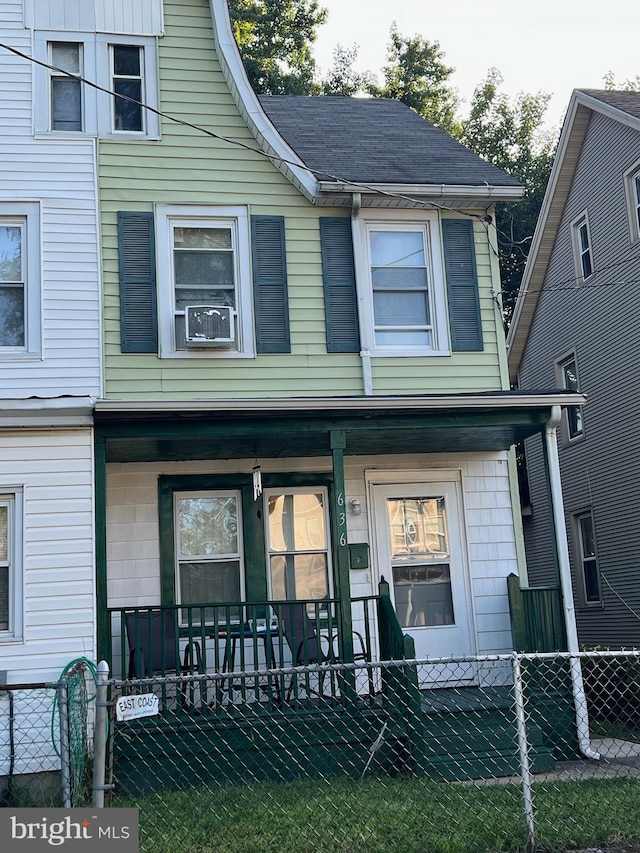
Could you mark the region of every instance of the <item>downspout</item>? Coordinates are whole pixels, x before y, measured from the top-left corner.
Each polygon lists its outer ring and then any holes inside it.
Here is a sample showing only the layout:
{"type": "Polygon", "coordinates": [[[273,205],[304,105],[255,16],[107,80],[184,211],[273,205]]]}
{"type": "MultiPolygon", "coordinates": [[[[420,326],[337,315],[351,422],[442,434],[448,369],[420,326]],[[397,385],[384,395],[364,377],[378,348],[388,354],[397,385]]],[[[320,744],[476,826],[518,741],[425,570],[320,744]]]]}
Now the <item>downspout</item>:
{"type": "Polygon", "coordinates": [[[575,656],[579,650],[566,530],[556,433],[561,419],[561,406],[553,406],[545,430],[545,442],[548,464],[548,473],[554,524],[559,576],[563,602],[568,650],[570,654],[570,668],[579,747],[581,752],[586,758],[600,760],[600,754],[592,749],[590,741],[589,723],[580,658],[575,656]]]}
{"type": "MultiPolygon", "coordinates": [[[[367,349],[362,349],[360,353],[363,384],[363,391],[365,396],[373,396],[373,386],[371,364],[371,352],[367,349]]],[[[351,216],[353,234],[356,231],[359,214],[361,207],[361,193],[355,191],[352,195],[351,216]]],[[[358,311],[359,317],[362,311],[358,311]]],[[[356,263],[356,271],[358,265],[356,263]]]]}

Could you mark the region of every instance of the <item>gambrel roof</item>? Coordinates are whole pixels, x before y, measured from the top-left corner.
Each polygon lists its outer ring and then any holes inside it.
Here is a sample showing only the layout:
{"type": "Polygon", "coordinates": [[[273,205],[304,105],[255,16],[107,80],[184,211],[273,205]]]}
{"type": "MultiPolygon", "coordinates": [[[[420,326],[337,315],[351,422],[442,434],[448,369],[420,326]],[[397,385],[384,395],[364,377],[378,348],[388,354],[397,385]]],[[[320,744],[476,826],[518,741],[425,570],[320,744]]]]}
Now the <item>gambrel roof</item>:
{"type": "Polygon", "coordinates": [[[399,102],[391,100],[330,97],[256,96],[248,82],[231,27],[226,0],[210,0],[214,36],[218,59],[230,91],[247,125],[260,146],[280,171],[314,204],[352,205],[354,195],[362,194],[362,205],[416,206],[430,199],[438,199],[441,204],[490,208],[496,201],[520,199],[524,191],[518,182],[468,149],[399,102]]]}
{"type": "Polygon", "coordinates": [[[580,156],[592,113],[600,113],[623,125],[632,127],[640,131],[640,92],[584,89],[573,91],[562,130],[552,170],[533,239],[507,340],[510,380],[515,381],[546,274],[558,230],[580,156]]]}

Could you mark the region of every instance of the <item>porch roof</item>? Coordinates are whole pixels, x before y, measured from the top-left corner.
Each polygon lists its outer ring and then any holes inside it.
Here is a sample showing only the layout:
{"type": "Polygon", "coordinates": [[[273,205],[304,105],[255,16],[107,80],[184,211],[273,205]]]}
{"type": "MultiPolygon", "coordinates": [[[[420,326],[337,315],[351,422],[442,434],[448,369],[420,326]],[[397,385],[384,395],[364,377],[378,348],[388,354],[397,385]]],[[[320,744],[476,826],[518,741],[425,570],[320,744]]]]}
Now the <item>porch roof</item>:
{"type": "Polygon", "coordinates": [[[397,453],[477,452],[502,450],[543,429],[550,418],[552,407],[582,405],[586,400],[581,394],[559,390],[536,392],[511,391],[476,394],[355,397],[336,397],[123,401],[105,400],[96,402],[95,421],[98,439],[105,441],[106,462],[178,461],[203,459],[314,457],[332,455],[331,432],[342,431],[345,436],[345,455],[373,455],[397,453]]]}

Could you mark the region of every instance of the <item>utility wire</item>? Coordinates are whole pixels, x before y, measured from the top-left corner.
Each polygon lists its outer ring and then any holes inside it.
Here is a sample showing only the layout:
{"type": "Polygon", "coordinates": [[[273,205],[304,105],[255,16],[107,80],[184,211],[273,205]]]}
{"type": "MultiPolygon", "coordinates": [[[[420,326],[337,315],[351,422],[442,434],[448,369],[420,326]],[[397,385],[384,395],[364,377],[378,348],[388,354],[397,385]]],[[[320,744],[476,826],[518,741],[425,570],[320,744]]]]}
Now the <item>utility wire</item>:
{"type": "MultiPolygon", "coordinates": [[[[434,201],[415,198],[401,193],[386,191],[368,184],[341,177],[322,170],[316,170],[302,162],[292,161],[259,148],[254,147],[236,139],[231,139],[201,126],[157,109],[147,103],[104,87],[79,74],[75,74],[64,69],[29,55],[1,41],[0,47],[21,58],[49,70],[55,71],[105,94],[134,104],[162,118],[206,135],[214,139],[264,157],[275,165],[280,164],[293,167],[301,168],[319,180],[327,178],[374,194],[409,202],[416,206],[429,209],[433,208],[464,215],[481,222],[487,231],[491,217],[443,205],[434,201]]],[[[495,249],[491,247],[495,254],[495,249]]]]}

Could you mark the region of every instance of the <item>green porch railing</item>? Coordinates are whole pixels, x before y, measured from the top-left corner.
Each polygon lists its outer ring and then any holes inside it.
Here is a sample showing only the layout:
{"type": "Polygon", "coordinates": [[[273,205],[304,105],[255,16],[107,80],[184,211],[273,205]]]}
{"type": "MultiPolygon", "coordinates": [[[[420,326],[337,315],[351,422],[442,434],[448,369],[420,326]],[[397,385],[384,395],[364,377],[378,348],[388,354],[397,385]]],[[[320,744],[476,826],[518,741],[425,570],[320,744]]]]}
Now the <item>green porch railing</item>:
{"type": "Polygon", "coordinates": [[[209,603],[182,605],[159,605],[108,609],[109,643],[105,656],[117,677],[132,678],[211,672],[251,672],[309,664],[367,662],[377,656],[375,630],[375,596],[352,599],[352,660],[345,660],[340,608],[336,599],[312,600],[209,603]]]}
{"type": "Polygon", "coordinates": [[[561,592],[559,588],[550,586],[538,587],[521,587],[518,575],[512,574],[507,577],[507,584],[513,636],[514,650],[525,653],[567,651],[566,635],[561,592]]]}

